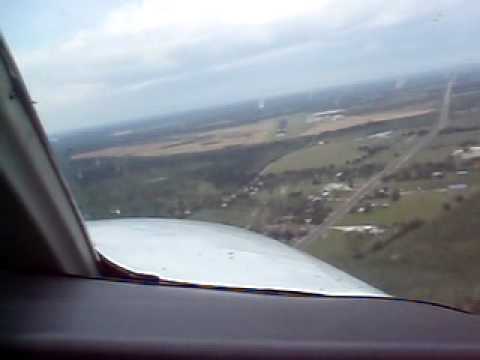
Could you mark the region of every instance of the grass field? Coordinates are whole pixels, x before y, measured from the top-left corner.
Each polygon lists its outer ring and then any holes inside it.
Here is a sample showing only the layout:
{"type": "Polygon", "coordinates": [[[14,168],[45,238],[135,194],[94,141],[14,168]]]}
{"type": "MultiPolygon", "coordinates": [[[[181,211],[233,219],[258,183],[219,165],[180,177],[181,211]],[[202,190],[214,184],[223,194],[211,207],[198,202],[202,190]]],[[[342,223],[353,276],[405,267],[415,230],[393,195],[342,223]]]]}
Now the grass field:
{"type": "Polygon", "coordinates": [[[175,140],[168,140],[160,138],[143,143],[141,139],[136,142],[121,146],[112,146],[101,149],[74,154],[73,159],[84,159],[106,157],[144,157],[167,156],[179,154],[204,152],[224,149],[230,147],[254,145],[290,138],[319,134],[366,124],[388,122],[392,120],[401,120],[405,118],[406,123],[410,119],[433,113],[428,103],[412,108],[402,108],[395,110],[379,112],[373,112],[369,114],[348,116],[344,119],[336,121],[321,121],[313,123],[307,123],[310,114],[304,112],[278,117],[274,117],[251,123],[212,130],[198,132],[194,134],[185,134],[175,140]],[[277,137],[277,131],[281,120],[287,120],[285,137],[277,137]]]}
{"type": "Polygon", "coordinates": [[[276,122],[271,119],[250,124],[197,133],[193,135],[186,135],[182,140],[168,141],[159,141],[142,144],[119,146],[74,155],[72,159],[82,159],[104,157],[120,157],[124,156],[141,157],[167,156],[178,154],[203,152],[217,150],[235,146],[253,145],[267,142],[271,140],[276,127],[276,122]]]}
{"type": "Polygon", "coordinates": [[[337,264],[342,263],[347,259],[353,259],[358,252],[363,248],[367,246],[372,241],[367,237],[358,237],[354,239],[346,232],[338,231],[330,231],[325,239],[312,243],[307,250],[307,252],[331,264],[337,264]]]}
{"type": "Polygon", "coordinates": [[[334,131],[360,125],[369,123],[382,122],[400,119],[407,119],[433,113],[433,109],[429,107],[432,104],[422,104],[421,106],[409,107],[386,111],[374,112],[368,114],[358,115],[351,115],[347,116],[343,119],[334,121],[317,121],[309,130],[304,133],[306,135],[317,135],[326,132],[334,131]]]}
{"type": "Polygon", "coordinates": [[[473,131],[455,132],[457,133],[442,134],[438,137],[437,137],[433,143],[433,146],[449,145],[453,145],[460,146],[463,142],[467,141],[478,142],[480,141],[480,131],[476,130],[475,131],[471,130],[473,131]]]}
{"type": "Polygon", "coordinates": [[[384,165],[391,161],[397,156],[399,156],[415,143],[418,140],[416,136],[404,137],[399,130],[398,132],[393,133],[390,137],[383,139],[366,139],[359,141],[359,145],[362,144],[373,146],[378,145],[384,145],[388,147],[388,148],[380,152],[376,153],[364,160],[363,164],[369,164],[379,163],[384,165]]]}
{"type": "Polygon", "coordinates": [[[297,113],[294,114],[262,120],[262,122],[266,122],[272,124],[270,133],[265,137],[265,142],[275,141],[279,141],[300,136],[310,128],[311,124],[307,123],[306,121],[309,115],[308,113],[297,113]],[[277,131],[280,127],[282,121],[286,121],[286,124],[284,136],[278,136],[277,131]]]}
{"type": "Polygon", "coordinates": [[[289,154],[270,164],[263,172],[265,174],[271,173],[278,174],[287,171],[291,171],[322,167],[332,165],[343,165],[348,161],[354,160],[362,154],[357,148],[357,144],[350,141],[345,141],[343,142],[335,142],[319,145],[312,146],[289,154]]]}
{"type": "Polygon", "coordinates": [[[458,205],[448,212],[440,212],[438,217],[377,251],[372,251],[362,257],[355,256],[361,248],[365,248],[373,240],[368,238],[354,238],[333,230],[326,239],[312,243],[307,252],[395,296],[410,299],[419,299],[436,302],[462,308],[471,311],[480,312],[480,269],[477,265],[480,254],[480,245],[478,241],[480,205],[480,195],[477,194],[470,199],[458,205]]]}
{"type": "Polygon", "coordinates": [[[472,191],[476,191],[480,185],[480,172],[476,170],[471,170],[468,175],[458,175],[454,173],[447,173],[444,178],[440,179],[425,179],[405,181],[400,182],[396,183],[398,187],[403,191],[420,190],[418,189],[424,190],[443,189],[448,187],[448,185],[455,184],[465,184],[469,187],[466,191],[469,195],[472,191]]]}
{"type": "Polygon", "coordinates": [[[207,209],[203,209],[194,213],[189,219],[195,220],[212,222],[215,218],[215,222],[229,225],[233,225],[243,227],[247,227],[255,222],[255,215],[250,207],[233,206],[229,208],[207,209]]]}
{"type": "Polygon", "coordinates": [[[438,162],[446,160],[458,146],[453,145],[443,146],[437,146],[433,145],[420,151],[412,160],[412,162],[438,162]]]}
{"type": "Polygon", "coordinates": [[[287,133],[287,137],[294,137],[299,136],[308,130],[312,125],[308,123],[307,122],[307,121],[309,114],[303,113],[298,113],[300,114],[295,114],[288,117],[287,133]]]}
{"type": "Polygon", "coordinates": [[[397,222],[406,222],[415,218],[420,218],[424,220],[430,220],[436,217],[443,211],[442,204],[447,201],[450,201],[451,195],[444,193],[432,191],[418,191],[411,194],[402,196],[398,202],[389,202],[391,206],[387,208],[381,208],[375,209],[368,213],[360,213],[350,214],[343,218],[340,225],[357,225],[364,224],[387,225],[391,225],[397,222]]]}
{"type": "Polygon", "coordinates": [[[454,150],[460,148],[464,142],[471,142],[474,144],[480,144],[480,131],[469,131],[467,132],[462,132],[446,134],[441,134],[435,139],[431,145],[418,153],[412,161],[415,162],[426,162],[430,161],[434,162],[443,161],[451,155],[454,150]]]}

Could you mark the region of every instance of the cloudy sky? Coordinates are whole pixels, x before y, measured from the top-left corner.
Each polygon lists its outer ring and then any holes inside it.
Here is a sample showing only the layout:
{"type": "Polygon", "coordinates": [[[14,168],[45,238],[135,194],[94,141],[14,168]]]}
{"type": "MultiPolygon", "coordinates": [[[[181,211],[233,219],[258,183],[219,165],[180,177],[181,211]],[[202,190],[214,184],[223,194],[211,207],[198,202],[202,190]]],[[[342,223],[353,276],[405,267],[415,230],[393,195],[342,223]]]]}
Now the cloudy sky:
{"type": "Polygon", "coordinates": [[[64,1],[52,0],[1,0],[0,26],[16,58],[47,131],[54,132],[128,120],[135,118],[279,94],[414,72],[480,59],[478,40],[480,36],[480,0],[299,0],[243,0],[239,1],[221,0],[101,0],[64,1]]]}

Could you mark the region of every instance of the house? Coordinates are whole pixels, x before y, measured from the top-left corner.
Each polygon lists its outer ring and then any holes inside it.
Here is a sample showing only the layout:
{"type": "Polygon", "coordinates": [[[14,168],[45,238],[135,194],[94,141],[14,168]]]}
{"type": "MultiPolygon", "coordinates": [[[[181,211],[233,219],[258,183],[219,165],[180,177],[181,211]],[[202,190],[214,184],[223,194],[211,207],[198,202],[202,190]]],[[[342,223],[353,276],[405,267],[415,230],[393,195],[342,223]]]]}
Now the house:
{"type": "Polygon", "coordinates": [[[467,184],[466,184],[461,183],[457,184],[452,184],[448,186],[448,189],[451,190],[463,190],[469,187],[468,186],[467,184]]]}
{"type": "Polygon", "coordinates": [[[385,232],[385,230],[374,225],[358,225],[354,226],[334,226],[330,228],[332,229],[344,232],[354,232],[365,233],[375,235],[377,235],[381,234],[385,232]]]}
{"type": "Polygon", "coordinates": [[[370,139],[382,139],[389,138],[392,134],[394,132],[390,131],[387,131],[383,132],[378,132],[368,136],[367,138],[370,139]]]}
{"type": "Polygon", "coordinates": [[[454,158],[457,168],[463,168],[467,167],[480,168],[480,146],[469,146],[471,147],[457,149],[452,152],[451,156],[454,158]]]}

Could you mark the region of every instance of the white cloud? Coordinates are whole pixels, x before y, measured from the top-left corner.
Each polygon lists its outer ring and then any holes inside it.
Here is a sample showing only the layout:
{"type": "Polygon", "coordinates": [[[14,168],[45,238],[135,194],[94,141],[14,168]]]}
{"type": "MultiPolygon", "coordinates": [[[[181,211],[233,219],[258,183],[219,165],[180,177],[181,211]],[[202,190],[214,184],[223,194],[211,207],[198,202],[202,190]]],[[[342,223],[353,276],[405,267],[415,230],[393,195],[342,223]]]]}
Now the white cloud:
{"type": "MultiPolygon", "coordinates": [[[[102,103],[102,98],[115,102],[114,97],[126,93],[142,92],[162,84],[166,86],[178,80],[187,81],[188,77],[212,71],[225,71],[272,61],[274,56],[286,56],[296,49],[314,44],[319,45],[345,41],[349,32],[371,27],[382,28],[402,23],[418,17],[432,15],[458,4],[458,0],[444,0],[419,2],[412,0],[388,1],[380,0],[295,0],[291,1],[273,0],[248,0],[238,1],[216,0],[185,0],[167,1],[146,0],[128,3],[112,10],[98,26],[79,30],[75,35],[62,43],[20,54],[20,64],[34,97],[39,101],[38,108],[50,127],[55,128],[57,118],[66,119],[71,111],[92,113],[93,109],[88,107],[92,102],[102,103]],[[88,109],[81,111],[81,105],[88,109]],[[59,109],[65,112],[59,115],[59,109]]],[[[376,49],[382,46],[376,43],[376,49]]],[[[145,104],[146,113],[149,104],[145,104]]],[[[125,101],[119,97],[118,102],[125,101]]]]}
{"type": "Polygon", "coordinates": [[[239,1],[209,0],[195,1],[187,0],[165,1],[147,0],[139,3],[130,3],[112,12],[108,17],[105,24],[105,28],[109,33],[118,34],[128,34],[154,30],[165,27],[184,30],[208,28],[217,25],[262,25],[271,23],[296,16],[317,14],[328,7],[332,0],[299,0],[293,1],[271,0],[247,0],[239,1]]]}

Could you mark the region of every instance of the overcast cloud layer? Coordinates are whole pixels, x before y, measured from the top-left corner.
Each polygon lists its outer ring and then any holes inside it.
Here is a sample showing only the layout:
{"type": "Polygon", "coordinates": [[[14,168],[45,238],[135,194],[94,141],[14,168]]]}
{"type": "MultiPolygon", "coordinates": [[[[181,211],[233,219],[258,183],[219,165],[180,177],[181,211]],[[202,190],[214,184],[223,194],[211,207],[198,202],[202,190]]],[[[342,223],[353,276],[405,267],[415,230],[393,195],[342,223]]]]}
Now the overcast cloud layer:
{"type": "Polygon", "coordinates": [[[85,127],[159,114],[271,95],[407,73],[468,61],[479,61],[480,55],[477,40],[480,35],[480,2],[465,0],[441,0],[421,1],[405,0],[311,1],[307,0],[229,1],[225,0],[125,1],[90,1],[80,2],[26,1],[10,2],[0,16],[0,25],[12,48],[44,124],[49,132],[85,127]]]}

